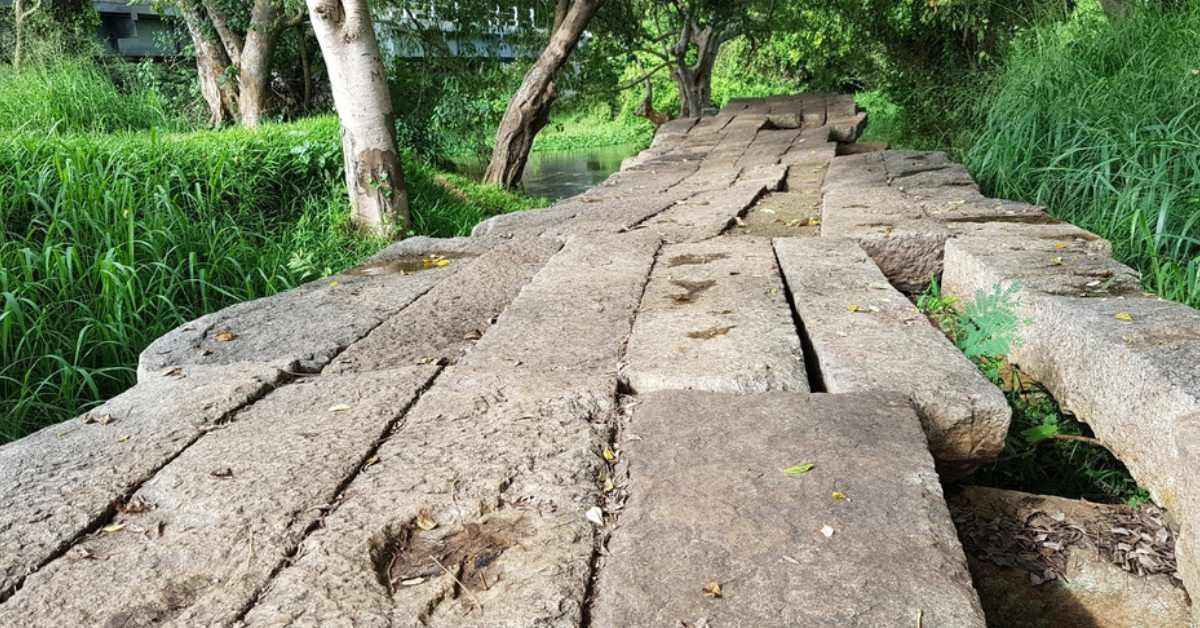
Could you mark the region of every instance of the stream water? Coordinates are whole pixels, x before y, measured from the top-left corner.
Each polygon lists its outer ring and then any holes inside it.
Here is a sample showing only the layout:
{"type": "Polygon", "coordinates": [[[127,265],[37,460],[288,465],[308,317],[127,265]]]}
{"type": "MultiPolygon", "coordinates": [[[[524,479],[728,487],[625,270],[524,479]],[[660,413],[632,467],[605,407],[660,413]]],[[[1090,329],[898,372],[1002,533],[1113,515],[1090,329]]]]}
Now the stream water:
{"type": "MultiPolygon", "coordinates": [[[[524,173],[522,186],[525,193],[557,200],[582,193],[599,183],[618,170],[622,161],[637,152],[639,147],[633,143],[573,150],[532,152],[524,173]]],[[[482,160],[459,162],[459,170],[465,175],[477,179],[481,177],[487,163],[482,160]]]]}

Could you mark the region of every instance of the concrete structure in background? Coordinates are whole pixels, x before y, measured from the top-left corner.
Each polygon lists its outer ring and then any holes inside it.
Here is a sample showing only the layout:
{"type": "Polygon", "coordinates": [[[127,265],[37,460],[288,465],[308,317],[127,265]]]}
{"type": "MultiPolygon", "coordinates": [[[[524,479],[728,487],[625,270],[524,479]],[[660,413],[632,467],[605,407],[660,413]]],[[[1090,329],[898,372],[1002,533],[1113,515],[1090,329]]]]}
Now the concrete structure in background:
{"type": "MultiPolygon", "coordinates": [[[[171,7],[158,12],[150,3],[131,3],[116,1],[95,1],[91,3],[99,16],[100,23],[96,35],[105,45],[109,52],[129,58],[160,58],[177,56],[183,53],[186,40],[185,34],[173,26],[171,17],[176,13],[171,7]]],[[[0,0],[0,9],[11,9],[12,0],[0,0]]]]}

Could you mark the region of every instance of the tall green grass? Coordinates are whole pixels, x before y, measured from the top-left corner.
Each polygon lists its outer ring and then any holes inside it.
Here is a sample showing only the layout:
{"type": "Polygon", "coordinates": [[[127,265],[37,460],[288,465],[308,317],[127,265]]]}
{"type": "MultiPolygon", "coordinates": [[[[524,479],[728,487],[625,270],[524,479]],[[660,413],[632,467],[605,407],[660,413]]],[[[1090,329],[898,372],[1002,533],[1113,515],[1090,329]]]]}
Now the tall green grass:
{"type": "Polygon", "coordinates": [[[1176,12],[1142,13],[1111,23],[1096,12],[1082,12],[1065,24],[1034,29],[1017,41],[992,90],[981,99],[987,118],[970,139],[964,162],[991,195],[1022,199],[1045,205],[1051,213],[1112,239],[1117,257],[1142,271],[1146,287],[1164,297],[1200,307],[1200,45],[1200,9],[1176,12]]]}
{"type": "MultiPolygon", "coordinates": [[[[238,129],[171,134],[154,131],[108,135],[14,134],[0,137],[0,405],[0,442],[16,438],[47,424],[68,418],[132,385],[137,354],[155,338],[183,322],[233,303],[264,296],[348,267],[387,243],[361,237],[351,228],[342,175],[337,120],[327,117],[249,131],[238,129]]],[[[408,162],[406,170],[416,232],[440,236],[462,235],[487,215],[531,206],[537,203],[449,177],[421,162],[408,162]]]]}
{"type": "Polygon", "coordinates": [[[156,91],[136,86],[123,90],[117,87],[104,69],[89,59],[53,55],[39,63],[27,64],[19,68],[4,67],[0,74],[0,133],[34,132],[39,133],[69,133],[90,132],[101,133],[156,128],[166,130],[183,130],[189,124],[183,117],[170,112],[164,100],[156,91]]]}

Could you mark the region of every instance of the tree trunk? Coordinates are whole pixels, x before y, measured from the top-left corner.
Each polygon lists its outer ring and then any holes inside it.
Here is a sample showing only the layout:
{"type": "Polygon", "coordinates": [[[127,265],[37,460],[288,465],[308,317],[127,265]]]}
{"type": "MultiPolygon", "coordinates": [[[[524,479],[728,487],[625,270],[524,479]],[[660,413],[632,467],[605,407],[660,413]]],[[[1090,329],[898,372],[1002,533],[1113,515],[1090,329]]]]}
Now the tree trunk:
{"type": "Polygon", "coordinates": [[[534,138],[548,121],[550,108],[557,96],[554,79],[577,46],[588,23],[603,0],[574,0],[567,11],[556,11],[556,25],[552,30],[548,44],[525,75],[522,83],[510,102],[497,132],[494,151],[483,178],[484,182],[512,188],[520,181],[534,138]]]}
{"type": "Polygon", "coordinates": [[[14,46],[12,60],[12,65],[19,68],[23,61],[24,33],[26,20],[30,17],[40,8],[41,0],[14,0],[12,5],[13,17],[14,46]]]}
{"type": "Polygon", "coordinates": [[[674,74],[679,88],[681,105],[681,117],[700,118],[712,102],[712,74],[723,37],[710,26],[700,30],[691,18],[687,16],[679,41],[672,51],[675,65],[674,74]],[[688,52],[694,44],[697,51],[696,62],[690,65],[687,60],[688,52]]]}
{"type": "Polygon", "coordinates": [[[268,85],[271,63],[282,22],[281,12],[276,0],[255,0],[252,8],[250,26],[239,54],[238,73],[239,112],[242,125],[251,128],[258,126],[267,109],[268,85]]]}
{"type": "Polygon", "coordinates": [[[1125,17],[1128,12],[1128,4],[1126,0],[1100,0],[1101,7],[1110,21],[1118,20],[1125,17]]]}
{"type": "Polygon", "coordinates": [[[410,223],[408,203],[395,137],[395,127],[390,95],[366,0],[306,0],[312,26],[325,60],[335,105],[341,125],[346,179],[355,225],[363,230],[380,236],[406,232],[410,223]]]}
{"type": "Polygon", "coordinates": [[[669,115],[654,108],[653,99],[653,86],[651,78],[646,78],[644,82],[645,88],[644,96],[637,109],[635,114],[652,122],[656,128],[664,124],[670,120],[669,115]]]}
{"type": "Polygon", "coordinates": [[[226,87],[224,79],[226,70],[231,64],[221,44],[211,39],[205,28],[205,21],[200,7],[190,0],[179,0],[177,7],[191,38],[195,52],[198,76],[201,93],[209,111],[210,125],[219,126],[233,118],[236,112],[236,98],[226,87]]]}

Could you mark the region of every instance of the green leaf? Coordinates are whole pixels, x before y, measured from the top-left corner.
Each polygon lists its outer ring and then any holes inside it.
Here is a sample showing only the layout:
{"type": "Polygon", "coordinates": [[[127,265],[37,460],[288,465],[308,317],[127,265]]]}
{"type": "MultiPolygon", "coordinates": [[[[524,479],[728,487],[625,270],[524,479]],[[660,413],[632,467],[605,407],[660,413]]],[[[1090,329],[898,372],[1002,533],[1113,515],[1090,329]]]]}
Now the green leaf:
{"type": "Polygon", "coordinates": [[[1034,444],[1051,437],[1059,433],[1059,428],[1057,424],[1047,423],[1024,430],[1021,433],[1022,437],[1030,444],[1034,444]]]}
{"type": "Polygon", "coordinates": [[[801,477],[806,475],[815,467],[815,463],[803,462],[784,469],[784,473],[793,477],[801,477]]]}

